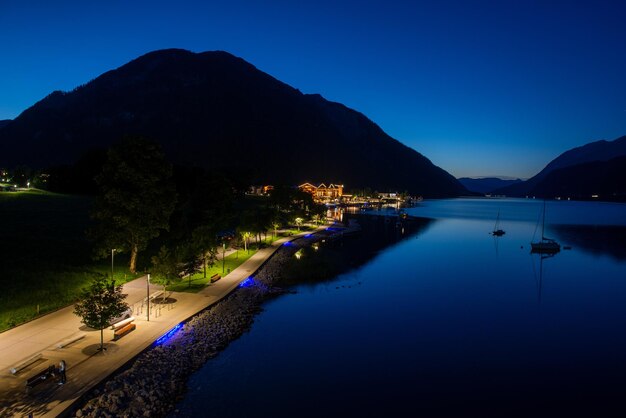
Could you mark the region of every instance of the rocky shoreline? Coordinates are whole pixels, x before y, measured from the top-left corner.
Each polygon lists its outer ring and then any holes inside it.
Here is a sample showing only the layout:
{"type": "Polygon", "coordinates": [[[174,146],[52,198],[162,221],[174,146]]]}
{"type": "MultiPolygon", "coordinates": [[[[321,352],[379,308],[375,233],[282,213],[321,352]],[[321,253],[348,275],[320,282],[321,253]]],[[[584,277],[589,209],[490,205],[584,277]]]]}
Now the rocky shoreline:
{"type": "Polygon", "coordinates": [[[301,248],[345,232],[346,228],[341,231],[324,231],[299,238],[284,245],[255,273],[254,277],[242,283],[238,289],[221,301],[191,318],[168,340],[154,346],[137,357],[129,368],[119,373],[86,395],[80,407],[73,409],[70,414],[76,417],[163,417],[173,410],[176,403],[184,396],[187,381],[191,374],[248,330],[254,321],[254,317],[261,311],[263,302],[287,291],[276,286],[284,266],[301,248]]]}

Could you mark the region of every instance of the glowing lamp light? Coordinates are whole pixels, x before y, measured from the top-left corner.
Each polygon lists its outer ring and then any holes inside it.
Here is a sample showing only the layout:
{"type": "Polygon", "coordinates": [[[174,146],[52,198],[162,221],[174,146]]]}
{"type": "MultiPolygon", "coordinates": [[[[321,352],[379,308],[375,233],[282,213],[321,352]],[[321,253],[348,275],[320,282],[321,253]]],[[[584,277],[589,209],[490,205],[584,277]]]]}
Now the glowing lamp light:
{"type": "Polygon", "coordinates": [[[252,276],[247,278],[238,285],[238,287],[243,288],[245,288],[253,286],[255,283],[255,282],[252,276]]]}
{"type": "Polygon", "coordinates": [[[179,323],[165,334],[158,338],[155,343],[157,345],[161,345],[165,343],[171,339],[183,326],[183,323],[179,323]]]}

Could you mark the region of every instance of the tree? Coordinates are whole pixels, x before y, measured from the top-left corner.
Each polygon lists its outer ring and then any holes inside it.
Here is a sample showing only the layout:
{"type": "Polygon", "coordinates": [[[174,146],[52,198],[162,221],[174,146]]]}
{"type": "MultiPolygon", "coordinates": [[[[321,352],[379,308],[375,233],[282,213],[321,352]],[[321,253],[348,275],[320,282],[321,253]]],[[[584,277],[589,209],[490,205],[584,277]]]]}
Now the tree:
{"type": "Polygon", "coordinates": [[[225,254],[227,243],[231,241],[235,236],[234,231],[230,230],[224,230],[217,234],[217,239],[221,242],[222,248],[222,274],[224,274],[225,270],[225,254]]]}
{"type": "Polygon", "coordinates": [[[179,257],[183,263],[195,259],[197,268],[201,262],[206,279],[207,267],[215,263],[219,243],[217,233],[230,225],[233,214],[232,206],[234,197],[232,188],[227,180],[198,168],[186,168],[177,166],[174,175],[176,181],[178,194],[178,206],[172,216],[170,231],[168,237],[168,248],[186,247],[185,253],[179,257]]]}
{"type": "Polygon", "coordinates": [[[326,216],[327,211],[327,207],[324,205],[320,204],[316,204],[310,209],[313,214],[312,218],[313,216],[314,221],[318,224],[322,224],[326,216]]]}
{"type": "Polygon", "coordinates": [[[297,217],[296,219],[295,217],[295,222],[297,226],[298,230],[299,232],[300,230],[300,228],[303,223],[303,218],[299,217],[297,217]]]}
{"type": "Polygon", "coordinates": [[[154,282],[163,286],[164,292],[163,298],[165,298],[165,293],[169,285],[182,280],[182,272],[184,268],[181,264],[176,252],[170,251],[167,247],[162,246],[158,254],[152,257],[152,277],[154,282]]]}
{"type": "Polygon", "coordinates": [[[128,310],[130,306],[124,301],[127,295],[123,294],[121,285],[116,286],[114,281],[109,281],[103,276],[97,276],[92,282],[88,288],[82,290],[79,301],[74,305],[74,314],[82,318],[82,322],[89,327],[100,330],[101,341],[99,350],[104,350],[103,337],[103,329],[109,326],[114,318],[118,317],[128,310]]]}
{"type": "Polygon", "coordinates": [[[32,169],[25,165],[21,165],[14,168],[13,170],[11,182],[19,187],[27,187],[27,186],[31,180],[33,173],[32,169]]]}
{"type": "Polygon", "coordinates": [[[216,234],[211,226],[203,225],[193,230],[191,237],[191,244],[195,251],[200,254],[199,257],[202,263],[204,279],[207,277],[207,267],[210,265],[214,265],[217,257],[217,239],[216,234]]]}
{"type": "Polygon", "coordinates": [[[159,236],[160,232],[169,229],[169,220],[176,203],[176,194],[172,178],[172,169],[158,145],[141,137],[125,137],[122,141],[108,151],[108,158],[101,173],[95,179],[100,188],[100,193],[95,202],[92,217],[99,223],[90,233],[97,242],[97,256],[103,257],[109,254],[111,248],[115,248],[119,251],[130,251],[129,270],[135,274],[138,253],[145,248],[150,240],[159,236]]]}
{"type": "Polygon", "coordinates": [[[278,220],[273,220],[272,223],[273,230],[274,234],[273,235],[275,239],[277,235],[277,230],[280,226],[280,224],[278,220]]]}
{"type": "MultiPolygon", "coordinates": [[[[188,287],[191,287],[192,276],[197,272],[202,264],[206,264],[206,256],[204,256],[199,252],[195,242],[191,239],[185,243],[180,245],[177,252],[178,256],[177,257],[179,264],[179,275],[181,278],[188,277],[188,287]]],[[[206,276],[206,269],[205,271],[205,278],[206,276]]]]}
{"type": "Polygon", "coordinates": [[[272,226],[272,221],[274,217],[274,212],[271,208],[267,207],[261,207],[257,210],[256,225],[256,230],[259,235],[259,239],[262,232],[267,239],[267,232],[272,226]]]}
{"type": "Polygon", "coordinates": [[[247,231],[242,231],[240,233],[243,239],[244,245],[244,250],[249,253],[248,246],[248,241],[250,238],[252,234],[251,232],[247,231]]]}
{"type": "Polygon", "coordinates": [[[285,210],[289,211],[297,209],[297,208],[304,209],[308,207],[312,207],[314,203],[312,195],[297,188],[283,187],[276,186],[270,193],[270,197],[269,202],[272,207],[278,210],[285,210]]]}

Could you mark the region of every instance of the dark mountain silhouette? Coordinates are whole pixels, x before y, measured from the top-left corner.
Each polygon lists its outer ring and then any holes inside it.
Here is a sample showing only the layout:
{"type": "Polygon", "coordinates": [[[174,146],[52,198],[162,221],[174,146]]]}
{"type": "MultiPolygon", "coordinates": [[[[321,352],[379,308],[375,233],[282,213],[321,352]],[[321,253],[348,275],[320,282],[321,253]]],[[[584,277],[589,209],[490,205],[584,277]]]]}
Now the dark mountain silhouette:
{"type": "Polygon", "coordinates": [[[568,197],[576,199],[589,199],[593,197],[604,200],[626,200],[626,155],[606,161],[598,161],[576,165],[554,170],[547,174],[532,190],[532,194],[541,197],[568,197]]]}
{"type": "MultiPolygon", "coordinates": [[[[495,191],[497,193],[515,196],[538,195],[536,190],[548,191],[547,186],[542,188],[539,185],[546,179],[548,175],[556,170],[593,162],[606,162],[617,157],[626,156],[626,136],[624,136],[612,141],[607,141],[603,140],[590,143],[580,147],[574,148],[565,152],[553,160],[542,170],[536,175],[522,183],[502,188],[495,191]]],[[[600,166],[592,165],[590,166],[596,169],[600,166]]],[[[562,181],[568,181],[564,177],[562,181]]],[[[578,169],[573,171],[578,173],[578,169]]]]}
{"type": "Polygon", "coordinates": [[[250,64],[225,52],[193,53],[185,50],[171,49],[148,53],[70,92],[54,92],[27,110],[0,131],[0,145],[5,150],[0,157],[0,165],[26,164],[34,168],[74,163],[89,150],[106,148],[125,134],[146,136],[159,142],[173,164],[199,166],[234,174],[257,184],[296,184],[312,179],[343,183],[349,188],[366,186],[379,191],[396,190],[431,196],[457,195],[464,188],[449,174],[412,149],[390,137],[363,115],[341,104],[328,101],[318,95],[306,95],[260,71],[250,64]]]}
{"type": "Polygon", "coordinates": [[[585,163],[597,161],[607,161],[616,157],[626,155],[626,135],[612,141],[601,140],[568,150],[552,161],[538,174],[540,178],[557,169],[585,163]]]}
{"type": "Polygon", "coordinates": [[[4,120],[0,120],[0,129],[1,129],[5,126],[9,124],[12,120],[11,119],[8,119],[4,120]]]}
{"type": "Polygon", "coordinates": [[[492,193],[494,190],[509,186],[515,184],[521,183],[523,181],[520,179],[516,179],[506,180],[494,177],[476,178],[472,178],[464,177],[456,179],[469,191],[484,194],[492,193]]]}

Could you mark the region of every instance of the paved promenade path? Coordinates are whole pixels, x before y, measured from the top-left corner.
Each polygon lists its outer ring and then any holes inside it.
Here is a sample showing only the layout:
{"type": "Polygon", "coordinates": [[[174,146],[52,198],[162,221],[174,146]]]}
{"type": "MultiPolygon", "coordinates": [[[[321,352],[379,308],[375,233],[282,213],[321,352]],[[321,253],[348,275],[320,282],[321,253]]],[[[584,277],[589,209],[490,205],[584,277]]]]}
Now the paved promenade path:
{"type": "Polygon", "coordinates": [[[0,334],[0,416],[24,417],[31,413],[36,417],[55,417],[61,414],[84,394],[154,343],[157,339],[178,324],[225,297],[243,281],[260,268],[284,242],[293,240],[309,232],[299,234],[277,240],[270,246],[259,251],[237,268],[217,282],[208,286],[196,294],[177,292],[172,293],[166,303],[160,304],[151,302],[149,322],[146,313],[147,309],[143,302],[147,294],[153,294],[163,288],[148,284],[145,276],[124,284],[123,290],[127,295],[127,301],[134,311],[136,329],[118,340],[113,342],[113,330],[104,329],[105,353],[98,352],[101,332],[85,327],[74,313],[72,305],[0,334]],[[41,382],[27,393],[26,388],[27,379],[53,365],[58,366],[59,360],[65,360],[67,367],[67,384],[60,386],[55,379],[41,382]],[[14,374],[9,370],[21,362],[40,354],[41,358],[14,374]],[[58,343],[72,339],[83,334],[83,338],[59,348],[58,343]]]}

